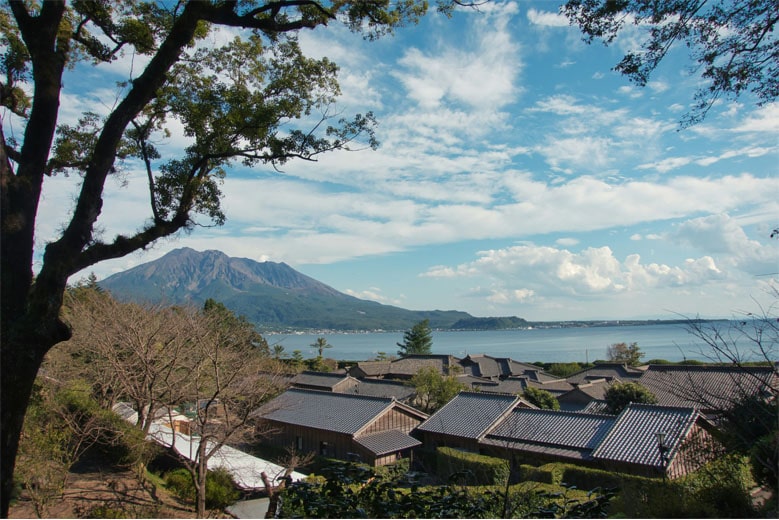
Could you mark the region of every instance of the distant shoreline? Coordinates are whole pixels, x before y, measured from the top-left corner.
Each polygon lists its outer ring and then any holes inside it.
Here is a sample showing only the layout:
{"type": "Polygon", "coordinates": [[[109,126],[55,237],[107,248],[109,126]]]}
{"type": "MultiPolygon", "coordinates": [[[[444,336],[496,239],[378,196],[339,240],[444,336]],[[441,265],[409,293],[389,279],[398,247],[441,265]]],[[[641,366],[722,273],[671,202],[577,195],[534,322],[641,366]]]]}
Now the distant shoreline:
{"type": "MultiPolygon", "coordinates": [[[[725,319],[706,319],[696,318],[694,319],[667,319],[645,320],[573,320],[559,321],[527,322],[526,326],[518,327],[492,328],[432,328],[433,331],[457,332],[462,331],[517,331],[537,329],[585,328],[602,327],[669,325],[679,325],[726,322],[731,320],[725,319]]],[[[386,333],[402,333],[405,329],[354,329],[350,330],[340,329],[294,328],[277,329],[273,328],[259,329],[262,334],[271,335],[291,334],[295,335],[316,334],[328,335],[335,334],[363,334],[386,333]]]]}

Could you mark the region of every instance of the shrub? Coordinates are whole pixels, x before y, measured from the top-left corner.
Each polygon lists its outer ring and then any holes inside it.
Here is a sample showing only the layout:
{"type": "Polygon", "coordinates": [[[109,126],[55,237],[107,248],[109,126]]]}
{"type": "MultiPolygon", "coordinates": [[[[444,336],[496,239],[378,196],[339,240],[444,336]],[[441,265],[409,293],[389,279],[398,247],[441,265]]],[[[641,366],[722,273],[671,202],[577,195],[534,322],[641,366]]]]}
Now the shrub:
{"type": "MultiPolygon", "coordinates": [[[[240,495],[229,472],[221,467],[208,473],[206,479],[206,508],[213,510],[223,509],[238,500],[240,495]]],[[[178,496],[183,499],[193,501],[195,500],[195,487],[190,473],[185,468],[180,468],[165,474],[166,486],[178,496]]]]}
{"type": "Polygon", "coordinates": [[[510,469],[508,461],[504,459],[460,451],[455,449],[443,447],[437,450],[437,467],[439,476],[447,480],[456,475],[467,475],[467,485],[484,485],[503,484],[509,479],[510,469]]]}

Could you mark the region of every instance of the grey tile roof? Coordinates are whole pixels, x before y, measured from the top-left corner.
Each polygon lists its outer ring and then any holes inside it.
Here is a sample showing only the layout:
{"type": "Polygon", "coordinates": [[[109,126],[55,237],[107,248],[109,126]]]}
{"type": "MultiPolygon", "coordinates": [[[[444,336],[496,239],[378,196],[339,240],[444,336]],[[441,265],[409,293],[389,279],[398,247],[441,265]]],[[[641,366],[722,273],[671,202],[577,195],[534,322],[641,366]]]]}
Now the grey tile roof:
{"type": "Polygon", "coordinates": [[[353,440],[378,456],[422,445],[420,441],[398,430],[388,430],[361,436],[353,440]]]}
{"type": "Polygon", "coordinates": [[[274,421],[349,434],[354,434],[395,403],[393,399],[292,388],[262,407],[255,415],[274,421]]]}
{"type": "Polygon", "coordinates": [[[655,433],[661,431],[666,433],[665,443],[670,447],[669,458],[673,459],[675,453],[699,415],[696,409],[638,404],[631,404],[621,412],[611,430],[592,454],[593,458],[598,459],[661,468],[660,454],[655,433]]]}
{"type": "Polygon", "coordinates": [[[486,437],[495,441],[503,440],[523,442],[552,447],[592,450],[600,443],[614,424],[616,418],[612,416],[537,409],[517,408],[490,430],[486,437]]]}
{"type": "Polygon", "coordinates": [[[463,367],[464,373],[478,377],[492,378],[525,377],[535,380],[550,380],[559,379],[554,376],[543,371],[542,368],[531,364],[519,362],[509,358],[498,358],[482,354],[473,354],[459,361],[463,367]]]}
{"type": "Polygon", "coordinates": [[[729,409],[735,402],[748,395],[767,395],[768,387],[777,383],[772,380],[774,373],[771,367],[754,367],[682,365],[650,365],[638,381],[652,392],[658,398],[658,404],[673,406],[694,407],[709,411],[729,409]]]}
{"type": "Polygon", "coordinates": [[[556,380],[544,381],[539,381],[527,380],[527,385],[534,388],[546,390],[556,396],[558,396],[573,389],[574,385],[565,380],[557,379],[556,380]]]}
{"type": "Polygon", "coordinates": [[[476,439],[483,435],[500,417],[519,403],[519,398],[513,395],[497,394],[482,392],[461,392],[424,422],[417,427],[418,430],[467,438],[476,439]]]}
{"type": "Polygon", "coordinates": [[[305,371],[298,374],[292,379],[292,384],[296,386],[309,388],[314,387],[325,389],[331,389],[349,377],[342,373],[333,373],[321,372],[305,371]]]}
{"type": "Polygon", "coordinates": [[[558,399],[561,403],[570,397],[574,397],[578,395],[582,395],[594,400],[604,399],[607,389],[611,386],[612,381],[602,380],[596,380],[589,383],[583,383],[578,385],[570,391],[558,396],[558,399]]]}
{"type": "Polygon", "coordinates": [[[566,381],[573,384],[587,383],[587,382],[598,379],[617,379],[624,382],[637,380],[644,372],[643,370],[620,363],[602,363],[580,371],[567,377],[566,381]]]}
{"type": "Polygon", "coordinates": [[[388,373],[391,365],[391,361],[359,361],[354,369],[358,369],[368,376],[377,376],[384,375],[388,373]]]}
{"type": "Polygon", "coordinates": [[[356,385],[347,389],[344,393],[349,393],[359,395],[379,397],[393,397],[400,401],[404,401],[415,395],[415,388],[397,381],[381,380],[364,379],[358,381],[356,385]]]}
{"type": "Polygon", "coordinates": [[[528,385],[528,381],[527,378],[521,377],[516,378],[512,377],[491,384],[487,383],[475,383],[474,386],[484,392],[501,393],[518,395],[524,391],[528,385]]]}
{"type": "Polygon", "coordinates": [[[390,375],[394,374],[404,376],[413,376],[424,367],[432,367],[442,374],[447,374],[449,370],[450,365],[458,361],[454,357],[447,355],[410,355],[391,362],[388,372],[390,375]]]}

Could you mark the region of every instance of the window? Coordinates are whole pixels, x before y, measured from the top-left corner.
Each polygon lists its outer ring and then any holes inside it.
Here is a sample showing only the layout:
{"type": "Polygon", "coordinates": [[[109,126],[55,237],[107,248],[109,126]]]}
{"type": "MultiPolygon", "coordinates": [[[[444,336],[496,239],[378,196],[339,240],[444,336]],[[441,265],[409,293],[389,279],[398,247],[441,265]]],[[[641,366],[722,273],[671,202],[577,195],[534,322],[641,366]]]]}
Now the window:
{"type": "Polygon", "coordinates": [[[302,436],[297,436],[296,439],[296,449],[300,451],[302,451],[303,447],[303,440],[302,436]]]}
{"type": "Polygon", "coordinates": [[[320,441],[320,455],[325,456],[329,455],[328,454],[328,443],[324,441],[320,441]]]}

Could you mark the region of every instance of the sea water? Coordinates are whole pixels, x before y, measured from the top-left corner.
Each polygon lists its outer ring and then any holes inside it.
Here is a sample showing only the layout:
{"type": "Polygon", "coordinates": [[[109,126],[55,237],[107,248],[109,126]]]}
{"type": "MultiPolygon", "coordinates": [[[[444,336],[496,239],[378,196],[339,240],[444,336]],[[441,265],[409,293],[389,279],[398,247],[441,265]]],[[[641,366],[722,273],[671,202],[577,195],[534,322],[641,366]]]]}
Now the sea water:
{"type": "MultiPolygon", "coordinates": [[[[506,357],[523,362],[588,362],[607,359],[607,348],[614,343],[637,343],[645,355],[643,360],[662,359],[675,362],[693,359],[706,362],[714,361],[713,353],[703,340],[690,332],[688,323],[618,326],[604,326],[478,331],[433,331],[432,354],[449,354],[459,357],[481,354],[497,357],[506,357]]],[[[382,352],[388,356],[397,355],[398,343],[403,341],[403,332],[392,332],[338,333],[324,332],[316,334],[270,334],[265,336],[270,345],[282,344],[286,354],[291,355],[294,350],[300,350],[304,358],[316,357],[317,351],[310,345],[323,336],[332,347],[324,351],[324,357],[346,360],[373,360],[382,352]]],[[[728,327],[728,322],[703,323],[703,327],[728,327]]]]}

